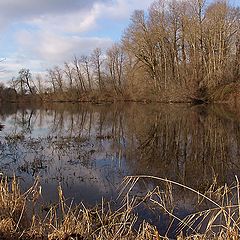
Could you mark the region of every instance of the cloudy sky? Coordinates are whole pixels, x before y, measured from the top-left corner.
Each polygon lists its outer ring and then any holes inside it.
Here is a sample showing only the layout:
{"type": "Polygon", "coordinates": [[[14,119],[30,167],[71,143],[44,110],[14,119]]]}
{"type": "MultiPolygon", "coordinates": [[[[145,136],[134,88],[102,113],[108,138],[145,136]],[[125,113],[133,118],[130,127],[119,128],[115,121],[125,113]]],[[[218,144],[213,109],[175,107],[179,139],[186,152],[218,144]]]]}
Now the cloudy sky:
{"type": "Polygon", "coordinates": [[[87,54],[96,47],[107,48],[115,41],[119,40],[123,31],[128,24],[132,12],[136,9],[147,9],[153,0],[0,0],[0,58],[7,59],[0,64],[4,71],[0,73],[0,80],[8,81],[17,73],[20,68],[29,68],[33,72],[41,72],[51,66],[59,64],[71,59],[75,55],[87,54]]]}

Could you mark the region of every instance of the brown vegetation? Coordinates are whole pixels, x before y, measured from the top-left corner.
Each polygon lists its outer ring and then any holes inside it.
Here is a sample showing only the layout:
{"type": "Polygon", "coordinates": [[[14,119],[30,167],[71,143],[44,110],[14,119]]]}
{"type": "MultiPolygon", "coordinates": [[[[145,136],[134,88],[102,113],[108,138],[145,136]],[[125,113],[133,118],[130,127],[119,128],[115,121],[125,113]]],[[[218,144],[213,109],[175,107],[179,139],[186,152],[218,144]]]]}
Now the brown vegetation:
{"type": "Polygon", "coordinates": [[[59,203],[55,206],[50,207],[45,215],[44,213],[37,214],[34,208],[37,200],[41,194],[41,188],[36,180],[35,184],[28,191],[23,194],[20,193],[19,184],[15,177],[9,182],[7,178],[3,177],[0,183],[0,190],[1,194],[0,203],[0,233],[1,239],[47,239],[51,240],[90,239],[119,239],[123,240],[128,239],[145,240],[169,239],[168,236],[175,220],[177,224],[176,234],[178,234],[178,239],[238,239],[239,235],[239,182],[236,178],[236,186],[230,188],[226,186],[218,187],[215,181],[204,194],[180,183],[156,177],[146,176],[126,177],[121,194],[124,200],[121,207],[116,210],[111,210],[110,204],[102,202],[99,206],[88,210],[83,204],[73,208],[73,204],[67,205],[65,201],[61,187],[59,187],[59,203]],[[161,214],[161,212],[169,216],[170,218],[169,226],[165,236],[161,236],[156,227],[151,225],[145,221],[141,223],[139,228],[135,228],[138,217],[134,214],[134,209],[138,208],[140,205],[144,205],[161,214]],[[205,208],[189,215],[182,219],[175,215],[174,210],[174,192],[177,187],[185,191],[189,191],[193,195],[192,200],[197,202],[198,208],[205,205],[205,208]],[[158,181],[158,186],[142,196],[132,195],[135,186],[141,181],[150,181],[158,181]]]}

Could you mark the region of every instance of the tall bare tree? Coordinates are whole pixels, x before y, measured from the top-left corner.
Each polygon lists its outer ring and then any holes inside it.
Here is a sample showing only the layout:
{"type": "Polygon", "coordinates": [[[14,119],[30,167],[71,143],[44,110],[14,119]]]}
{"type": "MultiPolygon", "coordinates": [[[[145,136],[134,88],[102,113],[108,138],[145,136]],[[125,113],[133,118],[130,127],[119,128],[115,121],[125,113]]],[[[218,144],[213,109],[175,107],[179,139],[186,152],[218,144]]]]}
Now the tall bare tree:
{"type": "Polygon", "coordinates": [[[95,73],[99,88],[100,91],[102,92],[104,88],[104,83],[102,73],[102,66],[104,61],[103,58],[102,50],[100,48],[96,48],[91,55],[91,60],[93,68],[93,69],[95,73]]]}
{"type": "Polygon", "coordinates": [[[110,78],[115,91],[118,94],[123,94],[124,88],[123,90],[124,84],[124,73],[125,55],[122,46],[118,44],[114,44],[107,52],[107,58],[106,60],[108,68],[110,74],[110,78]]]}
{"type": "Polygon", "coordinates": [[[83,70],[87,78],[88,86],[88,87],[91,92],[92,88],[92,80],[90,67],[91,63],[91,60],[89,56],[83,55],[80,58],[80,62],[81,62],[83,66],[83,70]]]}

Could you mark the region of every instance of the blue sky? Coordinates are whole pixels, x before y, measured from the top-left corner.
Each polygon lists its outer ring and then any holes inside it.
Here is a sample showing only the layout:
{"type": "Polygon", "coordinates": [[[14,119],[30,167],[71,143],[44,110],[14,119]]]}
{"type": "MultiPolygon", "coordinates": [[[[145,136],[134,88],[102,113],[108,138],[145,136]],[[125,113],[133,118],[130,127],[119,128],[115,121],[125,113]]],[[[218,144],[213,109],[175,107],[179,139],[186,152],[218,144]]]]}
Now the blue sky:
{"type": "MultiPolygon", "coordinates": [[[[0,73],[0,80],[6,82],[10,80],[22,68],[28,68],[34,73],[40,72],[44,74],[45,70],[50,67],[61,64],[65,61],[70,61],[74,55],[89,54],[94,48],[99,47],[106,49],[121,38],[122,33],[128,25],[131,14],[136,9],[147,9],[154,0],[0,0],[0,58],[6,58],[1,64],[5,71],[0,73]]],[[[231,0],[234,5],[240,5],[240,0],[231,0]]]]}

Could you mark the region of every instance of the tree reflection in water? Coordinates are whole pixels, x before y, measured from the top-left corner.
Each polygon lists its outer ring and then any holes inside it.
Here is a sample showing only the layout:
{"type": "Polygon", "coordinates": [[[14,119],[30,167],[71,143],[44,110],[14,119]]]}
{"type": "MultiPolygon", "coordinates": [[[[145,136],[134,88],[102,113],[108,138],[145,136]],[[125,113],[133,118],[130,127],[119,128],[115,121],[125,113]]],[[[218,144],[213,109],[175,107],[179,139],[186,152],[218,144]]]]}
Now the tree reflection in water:
{"type": "MultiPolygon", "coordinates": [[[[14,105],[2,107],[0,121],[5,127],[1,133],[0,162],[1,170],[10,175],[14,172],[23,179],[23,185],[27,187],[31,184],[35,176],[40,175],[44,191],[46,201],[54,200],[54,195],[57,199],[57,192],[56,187],[60,181],[67,197],[74,198],[77,202],[83,200],[89,203],[94,203],[103,197],[108,198],[114,197],[117,193],[117,189],[124,176],[141,174],[157,176],[177,181],[200,190],[206,188],[211,182],[215,175],[220,183],[232,182],[235,175],[239,174],[239,160],[240,128],[238,114],[228,110],[226,106],[193,106],[182,104],[177,105],[157,104],[142,104],[104,104],[100,105],[82,104],[60,104],[38,107],[18,107],[14,105]],[[52,192],[52,197],[47,193],[52,192]]],[[[145,189],[146,185],[139,184],[139,191],[145,189]]]]}

